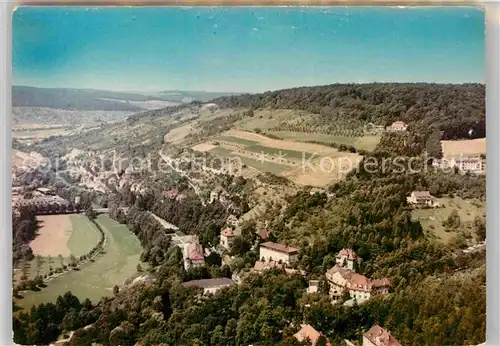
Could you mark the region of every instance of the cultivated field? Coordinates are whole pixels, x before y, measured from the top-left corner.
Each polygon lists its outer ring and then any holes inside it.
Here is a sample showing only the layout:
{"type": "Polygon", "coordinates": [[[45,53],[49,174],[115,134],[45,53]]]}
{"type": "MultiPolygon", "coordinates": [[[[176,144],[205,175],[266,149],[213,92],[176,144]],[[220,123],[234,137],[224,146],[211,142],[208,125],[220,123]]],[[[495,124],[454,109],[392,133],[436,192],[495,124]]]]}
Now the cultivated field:
{"type": "Polygon", "coordinates": [[[70,215],[65,214],[63,215],[54,215],[38,216],[37,219],[40,224],[39,232],[35,239],[31,242],[30,247],[32,248],[34,255],[38,255],[46,257],[49,256],[56,256],[61,255],[66,258],[70,255],[70,251],[68,245],[69,238],[72,233],[72,224],[70,215]]]}
{"type": "MultiPolygon", "coordinates": [[[[35,257],[32,261],[28,263],[28,278],[32,279],[39,275],[49,274],[51,266],[55,270],[71,263],[69,257],[72,253],[77,258],[89,252],[99,241],[99,233],[95,226],[84,215],[70,214],[64,215],[52,215],[38,216],[37,218],[40,222],[39,234],[30,244],[35,257]]],[[[22,270],[16,269],[14,277],[14,282],[18,282],[22,274],[22,270]]]]}
{"type": "Polygon", "coordinates": [[[244,164],[261,172],[268,172],[285,177],[300,185],[325,186],[338,179],[342,179],[349,170],[356,168],[361,157],[354,153],[340,152],[334,148],[318,144],[273,139],[263,135],[245,131],[232,129],[206,142],[193,146],[192,150],[203,151],[209,151],[212,155],[227,157],[238,157],[244,164]]]}
{"type": "Polygon", "coordinates": [[[271,134],[284,139],[299,141],[315,141],[323,143],[327,145],[333,143],[348,145],[353,146],[359,150],[373,151],[380,140],[380,136],[374,135],[368,135],[361,137],[357,137],[339,136],[317,133],[292,132],[288,131],[281,131],[277,132],[275,131],[270,133],[271,134]]]}
{"type": "Polygon", "coordinates": [[[167,143],[172,143],[177,144],[181,142],[184,138],[194,130],[193,124],[186,124],[188,125],[181,126],[173,129],[168,132],[164,137],[164,142],[167,143]]]}
{"type": "Polygon", "coordinates": [[[466,140],[451,140],[441,141],[442,149],[444,157],[457,156],[463,155],[464,156],[471,155],[475,155],[486,154],[486,138],[478,138],[480,139],[466,140]]]}
{"type": "Polygon", "coordinates": [[[135,235],[128,230],[126,226],[122,225],[111,219],[106,215],[99,215],[97,221],[102,227],[107,239],[104,248],[104,252],[97,256],[93,262],[88,262],[82,265],[78,271],[70,271],[52,280],[48,283],[47,287],[38,292],[29,291],[24,294],[24,298],[16,300],[16,304],[23,308],[27,308],[45,302],[54,302],[58,296],[70,291],[75,295],[81,299],[88,298],[95,302],[104,296],[112,295],[112,290],[115,285],[121,285],[125,280],[136,272],[137,263],[140,263],[140,254],[142,250],[139,241],[135,235]]]}
{"type": "Polygon", "coordinates": [[[472,231],[468,230],[473,222],[476,216],[483,216],[486,212],[486,204],[483,202],[472,200],[465,200],[458,197],[453,198],[444,198],[437,200],[444,208],[420,209],[416,209],[412,211],[412,218],[420,221],[426,235],[430,238],[447,245],[457,234],[455,231],[447,232],[442,224],[451,214],[453,210],[457,211],[460,217],[464,230],[472,235],[472,231]]]}

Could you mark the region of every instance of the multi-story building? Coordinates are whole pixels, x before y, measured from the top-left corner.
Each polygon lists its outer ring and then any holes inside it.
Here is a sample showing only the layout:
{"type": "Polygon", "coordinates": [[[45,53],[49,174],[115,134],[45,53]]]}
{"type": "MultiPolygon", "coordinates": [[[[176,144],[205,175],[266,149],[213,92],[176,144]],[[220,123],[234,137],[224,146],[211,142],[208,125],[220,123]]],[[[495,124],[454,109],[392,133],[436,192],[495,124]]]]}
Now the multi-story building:
{"type": "Polygon", "coordinates": [[[267,242],[260,245],[259,253],[259,257],[262,261],[267,262],[273,261],[285,263],[289,265],[293,263],[298,261],[298,255],[299,251],[298,249],[281,244],[271,242],[267,242]]]}
{"type": "Polygon", "coordinates": [[[221,232],[220,237],[220,245],[224,248],[228,250],[230,249],[236,236],[234,230],[228,227],[221,232]]]}
{"type": "Polygon", "coordinates": [[[417,206],[421,206],[432,207],[437,206],[435,199],[429,192],[430,191],[413,191],[409,197],[407,197],[407,201],[411,204],[417,206]]]}
{"type": "Polygon", "coordinates": [[[197,237],[193,237],[191,242],[189,242],[185,249],[184,254],[184,263],[185,269],[188,269],[194,267],[205,265],[204,253],[203,246],[199,242],[197,237]]]}
{"type": "Polygon", "coordinates": [[[334,303],[338,302],[341,298],[344,292],[348,292],[351,299],[355,299],[358,304],[360,304],[370,299],[372,296],[380,294],[387,294],[390,286],[390,280],[386,278],[371,281],[363,275],[355,273],[338,265],[336,265],[326,272],[326,278],[330,286],[329,293],[334,303]]]}
{"type": "Polygon", "coordinates": [[[363,334],[363,341],[362,346],[402,346],[395,337],[391,335],[391,333],[378,325],[375,325],[368,330],[368,331],[363,334]]]}
{"type": "Polygon", "coordinates": [[[341,267],[352,271],[355,272],[355,262],[359,263],[363,260],[351,249],[343,249],[337,254],[336,259],[336,263],[341,267]]]}

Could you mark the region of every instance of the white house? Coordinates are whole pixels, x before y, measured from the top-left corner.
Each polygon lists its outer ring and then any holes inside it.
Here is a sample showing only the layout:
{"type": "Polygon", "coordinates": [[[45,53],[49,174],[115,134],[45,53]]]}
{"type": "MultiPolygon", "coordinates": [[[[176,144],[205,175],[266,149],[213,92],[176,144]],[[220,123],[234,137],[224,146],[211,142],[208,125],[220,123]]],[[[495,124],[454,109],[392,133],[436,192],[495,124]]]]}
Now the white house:
{"type": "Polygon", "coordinates": [[[341,267],[349,270],[355,272],[354,265],[355,261],[359,264],[362,260],[352,249],[343,249],[337,254],[336,259],[336,263],[341,267]]]}
{"type": "Polygon", "coordinates": [[[390,126],[386,127],[386,131],[389,132],[403,132],[407,130],[408,125],[401,121],[394,121],[390,126]]]}
{"type": "Polygon", "coordinates": [[[407,197],[407,199],[408,203],[417,206],[422,206],[433,207],[437,206],[437,202],[436,204],[435,199],[429,192],[430,191],[413,191],[409,197],[407,197]]]}
{"type": "Polygon", "coordinates": [[[392,336],[391,333],[378,325],[373,325],[368,331],[363,334],[363,341],[362,346],[401,346],[397,339],[392,336]]]}
{"type": "Polygon", "coordinates": [[[234,230],[228,227],[221,232],[220,237],[220,245],[224,248],[228,250],[230,249],[236,236],[234,230]]]}
{"type": "Polygon", "coordinates": [[[285,263],[289,265],[297,261],[298,261],[298,255],[299,251],[298,249],[281,244],[270,242],[266,242],[261,244],[259,250],[259,258],[264,261],[267,262],[273,261],[285,263]]]}
{"type": "Polygon", "coordinates": [[[216,278],[214,279],[208,279],[194,280],[182,283],[182,286],[187,288],[190,287],[198,287],[203,288],[204,294],[209,293],[215,293],[222,288],[230,286],[235,284],[234,281],[228,278],[216,278]]]}

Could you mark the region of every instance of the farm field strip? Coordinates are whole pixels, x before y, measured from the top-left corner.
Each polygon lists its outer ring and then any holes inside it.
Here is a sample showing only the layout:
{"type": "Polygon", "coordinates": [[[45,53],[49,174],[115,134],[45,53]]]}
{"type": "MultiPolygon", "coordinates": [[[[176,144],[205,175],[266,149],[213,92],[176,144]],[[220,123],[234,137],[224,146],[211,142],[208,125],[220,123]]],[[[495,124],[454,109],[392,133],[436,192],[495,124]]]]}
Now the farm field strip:
{"type": "Polygon", "coordinates": [[[244,139],[232,136],[222,135],[223,136],[218,136],[217,135],[216,140],[231,142],[237,144],[248,146],[255,145],[259,143],[256,141],[244,139]]]}
{"type": "Polygon", "coordinates": [[[100,236],[99,232],[94,225],[88,218],[83,215],[71,215],[72,228],[73,230],[70,235],[68,243],[68,247],[70,251],[74,256],[79,257],[83,255],[88,253],[99,241],[100,236]]]}
{"type": "Polygon", "coordinates": [[[25,293],[23,299],[16,300],[16,304],[23,308],[27,308],[45,302],[54,302],[58,296],[70,291],[80,299],[88,298],[95,302],[102,297],[111,295],[114,285],[120,285],[128,278],[136,272],[136,268],[140,261],[140,254],[142,250],[139,240],[127,227],[111,219],[106,215],[99,215],[97,221],[105,233],[107,240],[104,246],[103,252],[96,257],[93,262],[84,263],[77,271],[71,271],[50,281],[47,287],[38,292],[29,291],[25,293]]]}
{"type": "Polygon", "coordinates": [[[241,158],[242,163],[254,168],[261,172],[267,172],[279,175],[284,172],[290,169],[290,167],[286,165],[283,165],[267,161],[263,163],[260,162],[255,159],[242,155],[235,153],[230,156],[241,158]]]}

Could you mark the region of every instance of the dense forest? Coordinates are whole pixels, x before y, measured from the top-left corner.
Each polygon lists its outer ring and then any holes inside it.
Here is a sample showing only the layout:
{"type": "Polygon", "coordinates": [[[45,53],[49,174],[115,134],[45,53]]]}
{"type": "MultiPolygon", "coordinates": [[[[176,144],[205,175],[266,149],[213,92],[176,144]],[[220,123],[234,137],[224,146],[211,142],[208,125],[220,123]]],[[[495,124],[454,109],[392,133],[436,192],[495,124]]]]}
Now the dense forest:
{"type": "Polygon", "coordinates": [[[411,125],[414,132],[434,130],[443,131],[443,139],[469,138],[468,131],[472,128],[474,132],[473,137],[485,137],[485,86],[480,84],[451,85],[435,84],[405,84],[391,83],[387,84],[339,84],[309,87],[302,87],[268,92],[260,94],[248,94],[218,98],[213,101],[222,107],[237,108],[253,108],[292,109],[303,110],[322,115],[327,123],[351,121],[365,123],[371,123],[387,126],[397,120],[401,120],[411,125]]]}

